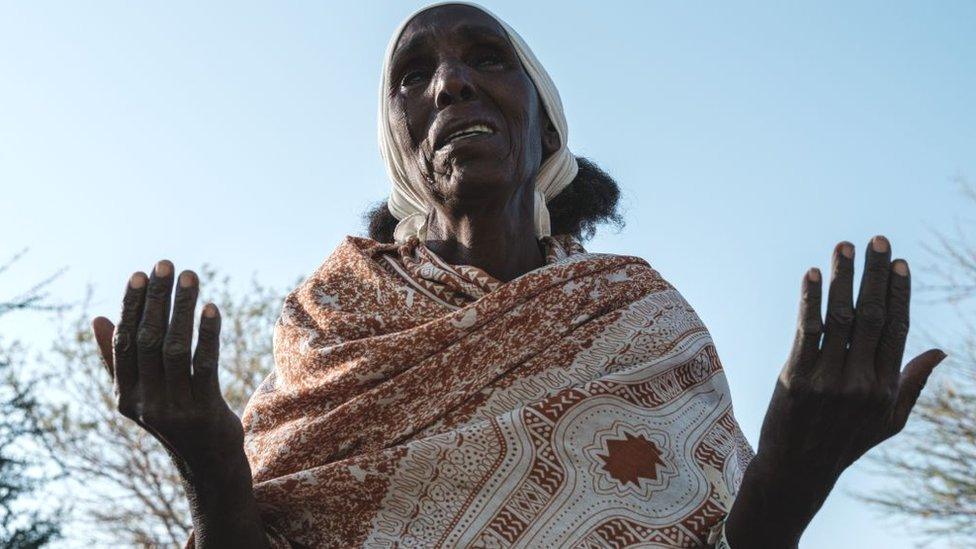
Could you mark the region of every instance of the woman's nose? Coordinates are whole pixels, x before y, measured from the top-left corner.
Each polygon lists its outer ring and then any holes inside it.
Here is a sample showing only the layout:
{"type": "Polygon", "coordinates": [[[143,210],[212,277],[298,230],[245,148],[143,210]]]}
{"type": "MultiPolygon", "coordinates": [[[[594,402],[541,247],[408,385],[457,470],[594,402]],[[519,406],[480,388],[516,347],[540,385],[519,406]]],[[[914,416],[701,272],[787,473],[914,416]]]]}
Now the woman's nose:
{"type": "Polygon", "coordinates": [[[467,101],[473,99],[475,95],[474,90],[465,68],[454,64],[441,66],[435,76],[435,105],[437,109],[442,109],[455,103],[467,101]]]}

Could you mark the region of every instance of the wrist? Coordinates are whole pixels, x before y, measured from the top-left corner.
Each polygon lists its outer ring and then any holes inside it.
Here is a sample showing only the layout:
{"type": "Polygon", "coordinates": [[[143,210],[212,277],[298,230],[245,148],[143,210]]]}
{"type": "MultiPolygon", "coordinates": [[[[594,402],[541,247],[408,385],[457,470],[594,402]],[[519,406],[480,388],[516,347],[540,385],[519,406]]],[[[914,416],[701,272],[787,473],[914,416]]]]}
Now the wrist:
{"type": "Polygon", "coordinates": [[[726,531],[731,547],[796,547],[803,532],[822,505],[836,480],[836,476],[830,471],[805,470],[801,465],[761,452],[756,455],[747,469],[726,523],[726,531]]]}
{"type": "Polygon", "coordinates": [[[251,470],[242,450],[239,454],[230,454],[219,462],[198,463],[183,475],[183,483],[194,526],[196,546],[266,547],[266,541],[263,524],[254,493],[251,470]]]}
{"type": "Polygon", "coordinates": [[[239,494],[242,490],[250,491],[252,487],[252,478],[250,466],[242,449],[235,452],[229,452],[218,458],[202,460],[196,460],[192,462],[184,461],[177,463],[184,486],[188,494],[209,499],[211,495],[228,494],[239,494]]]}
{"type": "Polygon", "coordinates": [[[830,492],[841,472],[835,467],[810,463],[781,452],[760,448],[756,455],[750,463],[745,474],[760,480],[771,488],[779,487],[807,495],[813,495],[819,492],[830,492]]]}

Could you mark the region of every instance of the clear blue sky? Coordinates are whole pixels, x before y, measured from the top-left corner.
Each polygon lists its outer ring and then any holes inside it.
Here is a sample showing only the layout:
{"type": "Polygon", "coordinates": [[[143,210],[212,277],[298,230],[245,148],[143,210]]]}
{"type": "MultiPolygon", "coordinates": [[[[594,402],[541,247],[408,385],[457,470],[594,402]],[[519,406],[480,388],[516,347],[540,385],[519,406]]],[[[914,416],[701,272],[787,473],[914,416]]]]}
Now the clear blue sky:
{"type": "MultiPolygon", "coordinates": [[[[956,174],[976,174],[976,2],[817,2],[802,7],[778,3],[484,1],[522,33],[549,70],[563,94],[574,152],[593,158],[616,177],[624,190],[625,230],[600,234],[590,249],[644,256],[684,293],[710,327],[731,381],[738,418],[753,444],[777,373],[790,345],[800,276],[811,265],[826,267],[833,244],[845,238],[862,247],[876,232],[890,236],[896,254],[912,260],[917,281],[925,277],[923,244],[933,230],[947,230],[967,212],[951,180],[956,174]]],[[[360,233],[360,214],[368,203],[385,197],[387,185],[375,142],[376,87],[384,46],[397,23],[419,2],[346,2],[342,3],[168,2],[1,2],[0,20],[0,257],[30,245],[32,253],[3,279],[0,297],[9,295],[63,265],[71,268],[52,289],[60,300],[77,300],[86,284],[94,283],[99,311],[114,315],[126,275],[165,256],[184,269],[208,262],[226,272],[284,287],[317,266],[345,234],[360,233]]],[[[845,495],[877,483],[857,467],[846,474],[802,544],[818,548],[912,547],[906,532],[845,495]]],[[[913,328],[947,334],[955,321],[944,309],[915,301],[913,328]]],[[[0,330],[44,348],[53,332],[50,323],[5,319],[0,330]]],[[[924,348],[924,337],[914,336],[911,350],[924,348]]]]}

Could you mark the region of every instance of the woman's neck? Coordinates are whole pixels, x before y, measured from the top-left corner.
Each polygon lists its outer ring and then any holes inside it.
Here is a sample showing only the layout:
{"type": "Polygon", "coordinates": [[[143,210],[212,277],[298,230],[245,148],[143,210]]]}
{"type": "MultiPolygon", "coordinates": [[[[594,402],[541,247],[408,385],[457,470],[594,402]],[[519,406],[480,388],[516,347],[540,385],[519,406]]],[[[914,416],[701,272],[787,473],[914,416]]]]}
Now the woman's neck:
{"type": "Polygon", "coordinates": [[[492,206],[480,204],[477,209],[457,209],[452,211],[436,208],[428,226],[425,245],[449,263],[471,265],[479,268],[501,281],[506,282],[544,265],[544,256],[535,233],[534,210],[534,192],[529,186],[525,191],[517,193],[504,203],[492,206]]]}

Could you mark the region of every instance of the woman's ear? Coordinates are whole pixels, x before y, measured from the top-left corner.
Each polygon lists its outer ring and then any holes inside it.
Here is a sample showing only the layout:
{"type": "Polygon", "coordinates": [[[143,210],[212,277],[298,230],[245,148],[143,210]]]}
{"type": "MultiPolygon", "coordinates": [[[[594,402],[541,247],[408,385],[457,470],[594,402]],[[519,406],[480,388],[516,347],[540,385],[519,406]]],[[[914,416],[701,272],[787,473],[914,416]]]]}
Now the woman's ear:
{"type": "Polygon", "coordinates": [[[557,130],[551,121],[547,113],[543,113],[542,145],[543,159],[547,158],[561,147],[560,138],[557,130]]]}

